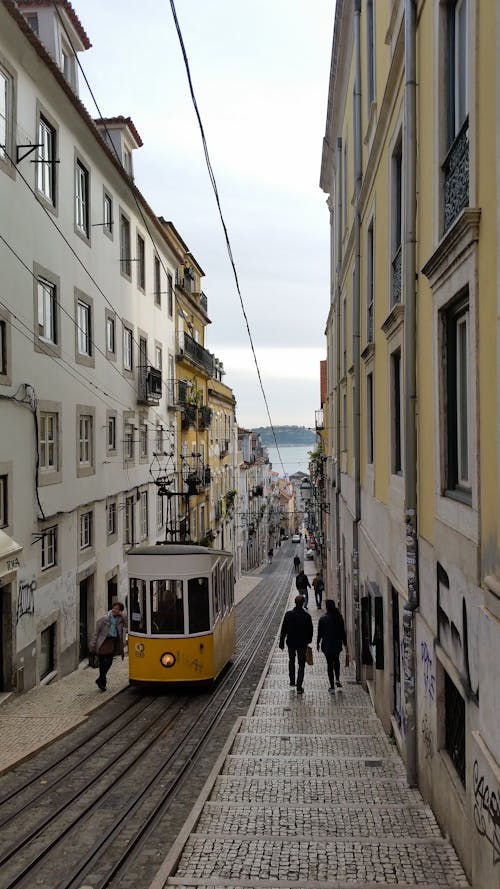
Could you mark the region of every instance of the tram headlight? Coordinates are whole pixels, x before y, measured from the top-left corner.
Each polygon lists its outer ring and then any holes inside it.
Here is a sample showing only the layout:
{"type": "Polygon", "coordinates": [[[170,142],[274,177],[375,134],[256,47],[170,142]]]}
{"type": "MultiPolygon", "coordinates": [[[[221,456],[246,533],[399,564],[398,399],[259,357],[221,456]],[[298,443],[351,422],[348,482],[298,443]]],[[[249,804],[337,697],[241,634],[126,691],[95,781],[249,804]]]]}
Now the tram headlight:
{"type": "Polygon", "coordinates": [[[176,658],[174,654],[170,652],[164,652],[160,658],[160,662],[163,667],[168,668],[173,667],[176,662],[176,658]]]}

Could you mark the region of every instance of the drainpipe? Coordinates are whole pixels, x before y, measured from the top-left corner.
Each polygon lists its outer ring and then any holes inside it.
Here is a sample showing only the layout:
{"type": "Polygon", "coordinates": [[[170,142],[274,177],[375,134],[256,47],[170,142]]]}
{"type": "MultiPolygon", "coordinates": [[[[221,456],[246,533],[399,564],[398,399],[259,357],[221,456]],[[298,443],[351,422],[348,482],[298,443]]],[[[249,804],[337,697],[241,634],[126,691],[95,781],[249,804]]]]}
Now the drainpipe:
{"type": "Polygon", "coordinates": [[[341,368],[340,351],[341,346],[340,337],[341,314],[340,310],[341,298],[342,233],[342,203],[343,181],[342,152],[342,140],[339,136],[337,140],[337,189],[336,193],[337,245],[335,326],[336,346],[336,362],[335,403],[336,417],[335,421],[336,433],[336,475],[335,498],[335,524],[336,546],[336,583],[337,595],[340,600],[341,582],[341,542],[340,519],[341,472],[340,454],[341,442],[340,424],[341,420],[340,389],[341,368]]]}
{"type": "Polygon", "coordinates": [[[357,682],[361,680],[360,592],[359,571],[359,524],[361,516],[360,453],[360,285],[361,257],[360,234],[361,226],[359,204],[359,198],[362,182],[361,121],[361,47],[360,34],[361,0],[355,0],[354,9],[354,44],[355,66],[354,101],[354,163],[355,167],[354,234],[353,319],[352,337],[353,357],[353,446],[354,468],[354,504],[352,570],[353,606],[356,676],[357,682]]]}
{"type": "Polygon", "coordinates": [[[407,599],[403,611],[404,720],[407,779],[409,786],[416,786],[417,780],[416,688],[415,613],[419,605],[418,576],[417,498],[416,375],[416,107],[416,0],[405,0],[405,129],[406,141],[404,154],[405,194],[404,236],[405,288],[405,506],[407,583],[407,599]]]}

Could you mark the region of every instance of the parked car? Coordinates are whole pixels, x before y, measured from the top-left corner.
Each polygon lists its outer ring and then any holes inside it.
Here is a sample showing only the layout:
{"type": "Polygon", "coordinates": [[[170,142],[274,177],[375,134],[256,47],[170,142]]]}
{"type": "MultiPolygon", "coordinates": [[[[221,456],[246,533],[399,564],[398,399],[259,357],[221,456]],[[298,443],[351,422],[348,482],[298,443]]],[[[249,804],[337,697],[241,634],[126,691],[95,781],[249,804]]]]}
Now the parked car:
{"type": "Polygon", "coordinates": [[[308,549],[306,550],[305,559],[308,560],[313,560],[314,558],[314,553],[312,549],[308,549]]]}
{"type": "Polygon", "coordinates": [[[301,541],[301,535],[299,534],[294,534],[292,537],[292,543],[300,543],[301,541]]]}

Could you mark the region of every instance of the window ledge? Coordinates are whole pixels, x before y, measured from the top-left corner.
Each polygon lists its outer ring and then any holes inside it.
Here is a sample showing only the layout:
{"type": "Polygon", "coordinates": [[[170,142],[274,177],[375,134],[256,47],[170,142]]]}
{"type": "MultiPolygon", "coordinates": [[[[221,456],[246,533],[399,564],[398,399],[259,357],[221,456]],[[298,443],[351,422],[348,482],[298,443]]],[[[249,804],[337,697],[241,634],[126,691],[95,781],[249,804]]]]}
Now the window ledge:
{"type": "Polygon", "coordinates": [[[477,208],[464,208],[453,224],[443,236],[436,249],[421,270],[429,281],[432,290],[436,289],[447,275],[450,269],[463,259],[464,254],[469,251],[479,239],[479,229],[481,210],[477,208]]]}
{"type": "Polygon", "coordinates": [[[374,357],[375,347],[375,343],[372,341],[368,342],[361,353],[361,358],[363,362],[368,363],[374,357]]]}
{"type": "Polygon", "coordinates": [[[404,321],[405,309],[403,303],[396,303],[382,325],[382,329],[387,339],[390,339],[402,325],[404,321]]]}

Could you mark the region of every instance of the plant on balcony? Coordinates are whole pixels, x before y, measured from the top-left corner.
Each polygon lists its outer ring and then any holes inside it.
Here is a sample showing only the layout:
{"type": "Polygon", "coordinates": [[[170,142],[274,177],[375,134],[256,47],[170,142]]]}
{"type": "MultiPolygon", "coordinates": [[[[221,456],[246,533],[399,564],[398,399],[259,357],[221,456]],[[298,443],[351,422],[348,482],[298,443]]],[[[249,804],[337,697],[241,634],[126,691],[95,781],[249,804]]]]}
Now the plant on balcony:
{"type": "Polygon", "coordinates": [[[226,492],[225,496],[226,506],[227,508],[231,508],[234,503],[235,499],[237,495],[237,490],[235,489],[231,489],[226,492]]]}
{"type": "Polygon", "coordinates": [[[210,528],[206,533],[200,540],[200,544],[204,546],[211,546],[215,540],[216,536],[215,532],[210,528]]]}
{"type": "Polygon", "coordinates": [[[257,496],[263,496],[263,486],[261,485],[256,485],[254,488],[254,495],[257,496]]]}

